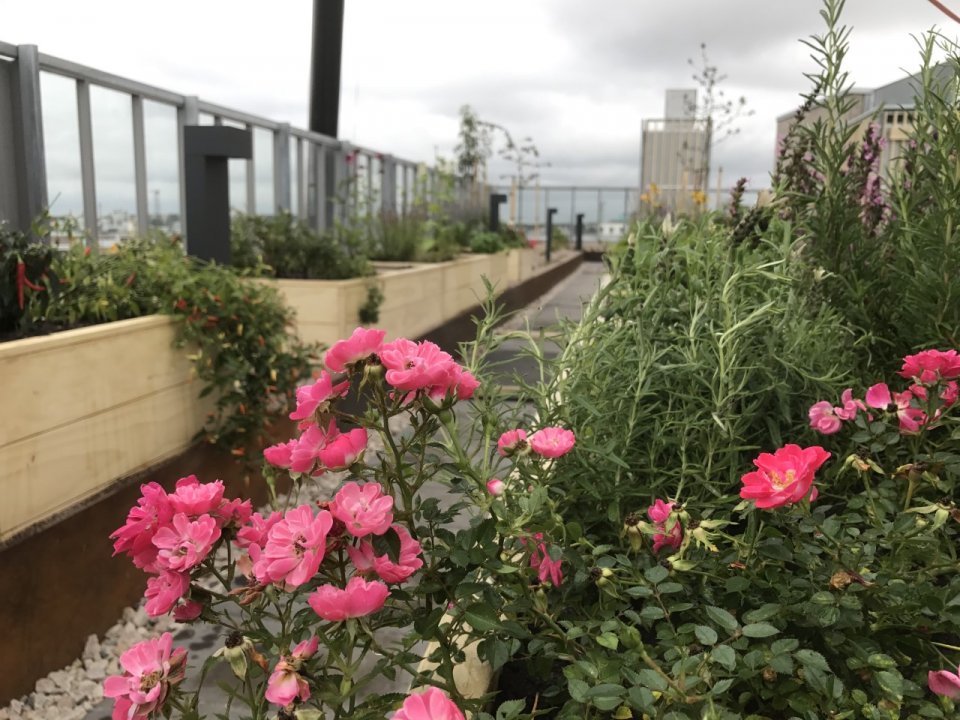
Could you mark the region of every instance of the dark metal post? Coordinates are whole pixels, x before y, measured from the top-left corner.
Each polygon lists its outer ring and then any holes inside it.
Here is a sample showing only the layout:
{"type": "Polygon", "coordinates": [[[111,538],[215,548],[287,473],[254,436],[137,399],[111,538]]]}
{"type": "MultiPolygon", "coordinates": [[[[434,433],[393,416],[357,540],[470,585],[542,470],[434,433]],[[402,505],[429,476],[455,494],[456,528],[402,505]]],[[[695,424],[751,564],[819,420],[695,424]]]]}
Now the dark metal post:
{"type": "Polygon", "coordinates": [[[184,130],[185,193],[187,230],[186,247],[189,254],[198,258],[225,264],[230,264],[230,230],[228,158],[252,159],[252,134],[250,130],[221,126],[186,126],[184,130]]]}
{"type": "Polygon", "coordinates": [[[338,128],[344,7],[344,0],[314,0],[310,106],[310,130],[332,137],[338,137],[338,128]]]}
{"type": "Polygon", "coordinates": [[[580,213],[576,215],[576,251],[582,251],[583,247],[583,222],[584,214],[580,213]]]}
{"type": "Polygon", "coordinates": [[[548,208],[546,218],[546,249],[545,254],[546,262],[550,263],[551,255],[552,238],[553,228],[553,215],[558,212],[556,208],[548,208]]]}
{"type": "Polygon", "coordinates": [[[500,223],[499,220],[499,206],[507,201],[507,195],[505,194],[491,193],[489,200],[489,228],[491,232],[498,232],[500,223]]]}

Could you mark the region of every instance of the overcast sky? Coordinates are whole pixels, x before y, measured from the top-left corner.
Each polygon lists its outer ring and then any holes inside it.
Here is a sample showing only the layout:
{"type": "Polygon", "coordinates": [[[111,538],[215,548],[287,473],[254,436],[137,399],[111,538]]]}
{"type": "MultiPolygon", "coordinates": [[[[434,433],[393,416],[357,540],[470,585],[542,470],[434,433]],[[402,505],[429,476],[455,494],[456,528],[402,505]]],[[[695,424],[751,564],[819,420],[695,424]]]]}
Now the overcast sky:
{"type": "MultiPolygon", "coordinates": [[[[700,42],[706,43],[710,59],[728,77],[723,86],[728,97],[745,96],[754,115],[739,122],[741,133],[716,148],[714,164],[724,166],[725,185],[745,175],[754,187],[765,185],[774,155],[775,117],[794,108],[809,83],[802,74],[815,68],[800,39],[822,30],[819,0],[490,0],[481,3],[459,0],[347,0],[344,35],[340,135],[354,142],[416,161],[454,154],[460,105],[471,104],[482,118],[507,126],[515,137],[532,136],[549,168],[541,171],[545,184],[637,185],[640,122],[662,116],[665,89],[692,86],[689,58],[698,58],[700,42]]],[[[300,1],[178,0],[147,4],[125,0],[0,0],[0,40],[15,44],[38,44],[40,51],[179,92],[303,127],[307,121],[312,2],[300,1]]],[[[959,27],[924,0],[848,0],[844,20],[854,28],[847,68],[857,86],[871,87],[892,81],[918,68],[917,36],[936,25],[953,38],[959,27]]],[[[510,171],[502,165],[493,167],[493,176],[510,171]]],[[[960,12],[960,0],[945,1],[960,12]]]]}

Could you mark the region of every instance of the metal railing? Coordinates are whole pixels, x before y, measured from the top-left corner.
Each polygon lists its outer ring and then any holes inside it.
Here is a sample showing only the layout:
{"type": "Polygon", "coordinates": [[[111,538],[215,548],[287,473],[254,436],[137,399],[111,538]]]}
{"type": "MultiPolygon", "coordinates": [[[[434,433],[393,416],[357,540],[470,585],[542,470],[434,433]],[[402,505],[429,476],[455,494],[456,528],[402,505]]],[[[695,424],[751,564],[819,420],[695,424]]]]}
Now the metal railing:
{"type": "MultiPolygon", "coordinates": [[[[0,43],[0,219],[27,228],[32,219],[48,208],[48,155],[44,150],[44,117],[41,86],[52,75],[72,81],[76,98],[75,130],[79,148],[79,180],[82,197],[82,229],[92,243],[97,244],[102,215],[97,193],[97,149],[90,89],[102,88],[128,97],[131,127],[115,127],[114,132],[132,135],[132,157],[136,231],[143,235],[151,225],[149,194],[151,179],[147,150],[150,138],[145,121],[145,101],[176,117],[177,211],[182,232],[185,213],[183,127],[198,124],[230,125],[251,130],[257,136],[270,138],[268,153],[255,153],[252,159],[230,161],[243,164],[243,199],[231,198],[231,207],[252,213],[265,204],[257,195],[272,196],[269,215],[281,209],[290,211],[320,230],[360,213],[387,211],[405,215],[416,199],[430,201],[438,186],[438,172],[424,165],[253,114],[226,107],[108,73],[39,52],[36,46],[0,43]],[[258,175],[271,181],[258,183],[258,175]]],[[[459,201],[483,200],[483,194],[458,179],[454,190],[459,201]]]]}
{"type": "Polygon", "coordinates": [[[552,207],[558,209],[553,225],[567,231],[575,226],[577,214],[584,214],[584,225],[588,232],[596,232],[602,226],[626,225],[637,214],[639,198],[637,187],[607,186],[514,186],[498,186],[493,191],[507,195],[507,202],[501,212],[506,222],[534,233],[544,232],[547,209],[552,207]]]}

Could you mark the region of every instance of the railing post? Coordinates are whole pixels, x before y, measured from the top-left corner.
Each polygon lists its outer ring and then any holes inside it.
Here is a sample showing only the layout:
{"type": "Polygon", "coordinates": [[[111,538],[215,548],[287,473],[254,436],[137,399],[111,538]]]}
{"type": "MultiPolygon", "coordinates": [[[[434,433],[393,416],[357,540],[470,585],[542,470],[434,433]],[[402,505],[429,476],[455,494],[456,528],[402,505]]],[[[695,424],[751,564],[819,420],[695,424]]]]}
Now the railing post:
{"type": "Polygon", "coordinates": [[[179,210],[181,230],[181,235],[185,238],[188,231],[186,213],[187,209],[185,147],[185,127],[199,125],[199,99],[195,96],[184,96],[183,106],[177,108],[178,142],[178,156],[180,200],[179,210]]]}
{"type": "Polygon", "coordinates": [[[397,214],[397,164],[395,158],[391,155],[381,155],[381,213],[397,214]]]}
{"type": "Polygon", "coordinates": [[[274,202],[275,210],[283,210],[290,211],[292,207],[290,152],[290,124],[283,123],[274,133],[273,162],[274,188],[274,202]]]}
{"type": "Polygon", "coordinates": [[[40,215],[48,206],[40,85],[39,51],[36,45],[18,45],[13,87],[15,176],[16,181],[14,193],[17,197],[17,227],[25,232],[30,229],[33,219],[40,215]]]}
{"type": "Polygon", "coordinates": [[[491,232],[498,232],[500,224],[499,219],[499,206],[507,201],[507,194],[491,193],[489,197],[489,228],[491,232]]]}
{"type": "Polygon", "coordinates": [[[149,229],[149,211],[148,198],[144,115],[143,100],[142,96],[132,95],[132,106],[134,153],[135,185],[138,231],[141,236],[145,236],[149,229]]]}
{"type": "Polygon", "coordinates": [[[88,246],[94,252],[99,252],[98,219],[96,193],[94,153],[92,127],[92,115],[89,82],[77,79],[76,84],[81,174],[84,222],[84,228],[88,246]]]}
{"type": "Polygon", "coordinates": [[[576,251],[582,251],[583,247],[583,222],[584,214],[580,213],[576,215],[576,251]]]}
{"type": "Polygon", "coordinates": [[[545,258],[547,263],[549,263],[551,258],[553,223],[553,215],[557,213],[557,208],[548,208],[546,215],[546,245],[545,258]]]}

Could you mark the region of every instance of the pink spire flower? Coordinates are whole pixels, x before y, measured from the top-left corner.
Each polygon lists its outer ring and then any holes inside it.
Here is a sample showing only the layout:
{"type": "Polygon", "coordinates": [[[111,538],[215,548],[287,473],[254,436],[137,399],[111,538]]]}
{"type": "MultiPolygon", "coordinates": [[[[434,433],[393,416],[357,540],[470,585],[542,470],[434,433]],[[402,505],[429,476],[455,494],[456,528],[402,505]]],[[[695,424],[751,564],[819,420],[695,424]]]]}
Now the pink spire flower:
{"type": "Polygon", "coordinates": [[[844,390],[841,396],[842,407],[834,407],[834,414],[840,419],[844,421],[850,421],[855,419],[858,411],[866,411],[866,406],[862,400],[854,399],[852,393],[852,389],[849,388],[844,390]]]}
{"type": "Polygon", "coordinates": [[[554,458],[562,456],[571,450],[575,443],[575,437],[572,431],[557,427],[548,427],[535,432],[529,439],[530,446],[535,453],[547,458],[554,458]]]}
{"type": "Polygon", "coordinates": [[[921,409],[910,406],[914,395],[909,391],[898,393],[891,393],[886,383],[878,383],[868,389],[866,395],[866,404],[873,408],[880,409],[897,414],[901,433],[910,434],[918,432],[920,428],[926,421],[926,415],[921,409]]]}
{"type": "Polygon", "coordinates": [[[903,377],[927,385],[932,385],[943,379],[949,380],[960,377],[960,357],[954,349],[943,351],[932,349],[928,349],[916,354],[906,356],[899,374],[903,377]]]}
{"type": "Polygon", "coordinates": [[[400,540],[400,550],[397,562],[393,563],[388,555],[376,556],[373,560],[373,569],[381,579],[388,583],[402,583],[423,566],[421,545],[413,538],[407,528],[396,523],[392,528],[400,540]]]}
{"type": "Polygon", "coordinates": [[[171,633],[164,633],[161,637],[141,642],[133,646],[121,655],[120,664],[126,673],[107,677],[104,683],[104,696],[115,699],[113,718],[128,720],[144,720],[161,709],[171,687],[183,680],[186,663],[186,650],[182,648],[172,649],[173,639],[171,633]]]}
{"type": "Polygon", "coordinates": [[[810,407],[808,414],[811,427],[822,434],[834,434],[840,430],[842,423],[840,418],[835,414],[833,405],[826,401],[819,401],[810,407]]]}
{"type": "Polygon", "coordinates": [[[264,457],[269,464],[282,469],[290,469],[292,461],[292,454],[298,443],[298,439],[292,439],[286,442],[274,445],[264,449],[263,453],[264,457]]]}
{"type": "Polygon", "coordinates": [[[740,498],[754,500],[756,507],[763,509],[775,508],[788,504],[794,504],[810,494],[815,472],[831,455],[821,447],[817,446],[802,448],[793,444],[789,444],[777,450],[774,454],[762,453],[753,462],[758,469],[741,477],[743,486],[740,492],[740,498]]]}
{"type": "Polygon", "coordinates": [[[386,333],[382,330],[369,329],[358,327],[353,331],[350,338],[338,341],[327,351],[324,361],[328,369],[334,372],[346,372],[353,366],[379,353],[386,333]]]}
{"type": "Polygon", "coordinates": [[[682,527],[679,521],[675,520],[669,531],[666,528],[675,503],[668,503],[656,498],[653,505],[648,508],[647,513],[649,518],[660,532],[653,535],[653,552],[657,553],[665,546],[675,550],[679,548],[682,542],[683,534],[682,527]]]}
{"type": "Polygon", "coordinates": [[[319,640],[317,636],[313,636],[307,640],[301,642],[294,648],[289,657],[282,654],[269,679],[265,696],[268,701],[285,707],[291,704],[298,696],[301,701],[309,700],[310,692],[308,683],[300,674],[303,663],[315,654],[319,645],[319,640]]]}
{"type": "Polygon", "coordinates": [[[321,510],[315,517],[309,505],[303,505],[286,512],[283,518],[269,529],[266,543],[253,566],[258,581],[281,584],[288,589],[303,585],[317,573],[325,553],[327,536],[334,521],[328,511],[321,510]]]}
{"type": "Polygon", "coordinates": [[[189,573],[183,572],[175,572],[167,570],[148,579],[145,594],[146,601],[145,609],[148,615],[155,617],[168,613],[187,592],[190,585],[189,573]]]}
{"type": "Polygon", "coordinates": [[[200,483],[194,474],[177,480],[175,492],[167,497],[174,513],[182,513],[194,519],[203,515],[212,514],[222,503],[225,489],[222,480],[217,480],[211,483],[200,483]]]}
{"type": "Polygon", "coordinates": [[[383,494],[383,488],[377,483],[366,483],[362,486],[353,482],[347,482],[337,493],[329,508],[333,516],[344,523],[348,532],[355,537],[363,537],[370,534],[381,535],[387,531],[393,520],[393,497],[383,494]]]}
{"type": "Polygon", "coordinates": [[[158,549],[157,564],[160,568],[180,572],[188,571],[203,562],[221,535],[221,531],[215,519],[208,515],[204,515],[191,522],[185,513],[178,513],[173,517],[172,525],[161,528],[153,538],[153,543],[158,549]]]}
{"type": "Polygon", "coordinates": [[[332,622],[369,615],[381,609],[389,595],[389,588],[381,581],[367,581],[359,576],[353,576],[344,590],[329,584],[322,585],[308,597],[308,603],[320,618],[332,622]]]}
{"type": "Polygon", "coordinates": [[[154,536],[158,529],[168,524],[172,520],[173,512],[166,491],[158,483],[152,482],[141,486],[141,496],[138,500],[138,504],[129,511],[125,524],[110,535],[114,542],[114,554],[127,553],[131,558],[135,566],[148,572],[159,572],[155,565],[158,549],[152,542],[154,536]]]}
{"type": "Polygon", "coordinates": [[[346,468],[354,464],[362,455],[367,446],[368,438],[367,431],[361,427],[345,433],[339,434],[328,440],[326,446],[320,449],[318,453],[321,464],[326,468],[333,470],[346,468]]]}
{"type": "Polygon", "coordinates": [[[312,384],[299,387],[296,391],[297,407],[289,416],[291,420],[306,420],[318,412],[322,413],[328,410],[331,401],[345,395],[349,387],[349,383],[345,381],[336,385],[332,384],[332,376],[325,371],[321,371],[318,379],[312,384]]]}
{"type": "Polygon", "coordinates": [[[960,668],[958,668],[958,673],[953,673],[945,670],[928,672],[928,685],[930,690],[936,694],[952,699],[960,699],[960,668]]]}
{"type": "Polygon", "coordinates": [[[510,457],[516,454],[521,454],[528,449],[527,434],[525,430],[521,429],[514,429],[503,433],[498,440],[498,451],[501,456],[510,457]]]}
{"type": "Polygon", "coordinates": [[[393,716],[393,720],[465,720],[462,712],[457,706],[447,695],[437,688],[429,687],[425,691],[409,695],[404,701],[401,707],[393,716]]]}

